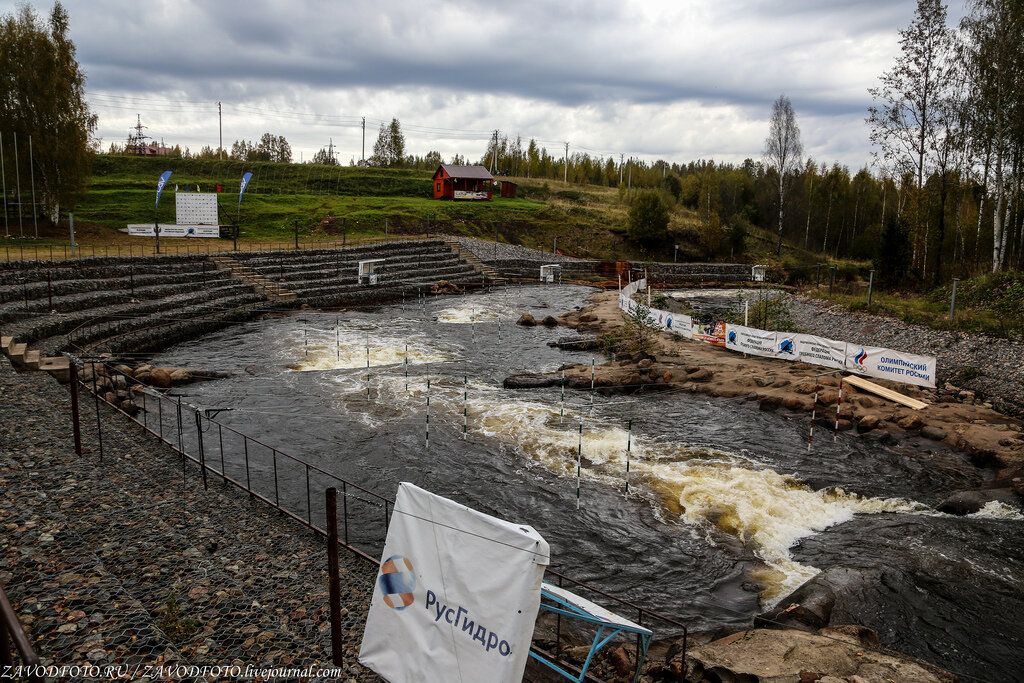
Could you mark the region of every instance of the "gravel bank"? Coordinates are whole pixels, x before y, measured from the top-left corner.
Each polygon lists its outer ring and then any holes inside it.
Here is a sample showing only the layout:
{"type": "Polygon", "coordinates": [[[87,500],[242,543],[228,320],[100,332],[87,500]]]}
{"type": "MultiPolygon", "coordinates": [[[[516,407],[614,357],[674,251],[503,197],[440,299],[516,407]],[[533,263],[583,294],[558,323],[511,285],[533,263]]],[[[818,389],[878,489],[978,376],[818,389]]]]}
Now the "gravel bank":
{"type": "Polygon", "coordinates": [[[839,306],[804,296],[797,296],[791,300],[791,318],[801,331],[834,339],[869,345],[880,346],[937,358],[937,378],[940,386],[947,382],[976,393],[979,398],[990,401],[998,411],[1017,417],[1024,417],[1024,341],[938,330],[906,323],[890,318],[859,312],[849,312],[839,306]]]}
{"type": "MultiPolygon", "coordinates": [[[[175,665],[229,665],[261,667],[331,667],[325,540],[214,478],[205,492],[197,471],[189,467],[183,484],[182,462],[169,447],[101,404],[103,458],[100,462],[93,401],[82,400],[84,456],[78,458],[73,451],[68,392],[43,373],[17,374],[6,360],[0,360],[0,393],[5,399],[0,419],[0,524],[3,533],[0,578],[43,664],[114,666],[175,665]]],[[[374,567],[343,550],[341,557],[346,652],[343,674],[321,680],[380,681],[355,662],[375,573],[374,567]]],[[[216,677],[170,676],[174,680],[212,680],[216,677]]]]}
{"type": "Polygon", "coordinates": [[[586,260],[563,255],[555,254],[521,246],[466,237],[446,236],[446,239],[458,241],[463,248],[472,253],[480,260],[486,262],[513,260],[540,260],[546,263],[564,263],[577,262],[586,260]]]}

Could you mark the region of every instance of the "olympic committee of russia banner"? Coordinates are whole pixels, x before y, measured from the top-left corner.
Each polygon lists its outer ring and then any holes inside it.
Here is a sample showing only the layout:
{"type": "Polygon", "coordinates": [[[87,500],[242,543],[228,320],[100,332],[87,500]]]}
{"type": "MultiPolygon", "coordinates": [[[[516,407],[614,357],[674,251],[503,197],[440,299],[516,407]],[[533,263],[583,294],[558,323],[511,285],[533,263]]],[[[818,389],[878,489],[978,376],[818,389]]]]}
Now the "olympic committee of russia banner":
{"type": "Polygon", "coordinates": [[[393,683],[419,683],[425,681],[460,681],[464,683],[519,683],[523,677],[541,597],[541,581],[549,559],[549,545],[534,529],[491,517],[407,483],[400,484],[372,597],[358,661],[393,683]]]}
{"type": "Polygon", "coordinates": [[[935,388],[936,358],[903,353],[889,349],[848,344],[845,360],[845,366],[848,371],[853,373],[931,388],[935,388]]]}

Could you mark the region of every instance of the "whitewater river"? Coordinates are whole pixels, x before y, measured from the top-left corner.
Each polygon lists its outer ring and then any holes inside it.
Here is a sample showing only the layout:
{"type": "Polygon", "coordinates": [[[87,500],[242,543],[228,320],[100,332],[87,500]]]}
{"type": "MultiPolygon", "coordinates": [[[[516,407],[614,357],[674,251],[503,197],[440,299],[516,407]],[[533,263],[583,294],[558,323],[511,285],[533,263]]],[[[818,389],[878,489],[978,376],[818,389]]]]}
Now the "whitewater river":
{"type": "MultiPolygon", "coordinates": [[[[806,449],[807,420],[756,411],[756,404],[686,394],[602,397],[558,388],[520,392],[501,389],[502,378],[517,372],[555,370],[563,363],[603,361],[601,356],[547,347],[547,342],[570,333],[564,328],[522,328],[513,324],[523,311],[553,316],[581,305],[591,289],[554,285],[430,299],[357,312],[297,314],[240,325],[173,348],[153,359],[153,363],[233,371],[235,377],[187,386],[184,400],[205,408],[230,408],[218,420],[390,498],[400,481],[408,481],[488,513],[534,526],[551,544],[553,565],[571,576],[681,620],[695,630],[740,626],[821,570],[845,566],[866,578],[832,621],[861,623],[879,630],[883,644],[985,680],[1017,680],[1024,651],[1024,628],[1018,618],[1024,606],[1024,520],[1014,512],[994,507],[966,519],[937,514],[931,507],[953,490],[981,484],[985,476],[958,454],[921,447],[890,448],[847,434],[817,438],[813,454],[806,449]],[[576,463],[582,422],[582,496],[577,510],[576,463]],[[627,439],[630,459],[629,494],[626,490],[627,439]],[[428,381],[430,439],[426,444],[428,381]]],[[[379,550],[383,513],[352,498],[350,513],[365,522],[351,537],[379,550]]],[[[305,479],[282,472],[280,496],[304,510],[305,479]]],[[[251,451],[255,477],[268,478],[269,459],[251,451]]],[[[229,473],[238,472],[239,449],[228,445],[229,473]]]]}

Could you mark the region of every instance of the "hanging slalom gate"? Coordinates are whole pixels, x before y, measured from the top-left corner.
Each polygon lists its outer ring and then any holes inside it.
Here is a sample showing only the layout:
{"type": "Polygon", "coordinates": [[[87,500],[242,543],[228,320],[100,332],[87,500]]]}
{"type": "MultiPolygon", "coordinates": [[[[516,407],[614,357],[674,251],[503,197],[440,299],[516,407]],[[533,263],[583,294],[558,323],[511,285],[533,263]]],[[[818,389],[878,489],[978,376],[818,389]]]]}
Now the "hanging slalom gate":
{"type": "MultiPolygon", "coordinates": [[[[218,413],[228,409],[201,409],[144,385],[101,360],[71,358],[73,405],[81,405],[77,399],[81,389],[92,393],[100,463],[103,458],[102,433],[104,419],[115,419],[120,413],[168,446],[180,460],[183,486],[202,484],[204,490],[213,485],[234,486],[327,539],[333,526],[337,534],[330,544],[346,549],[375,566],[379,564],[394,501],[242,432],[216,419],[218,413]],[[133,415],[106,400],[98,378],[120,378],[136,394],[139,410],[133,415]],[[329,488],[340,492],[340,510],[330,504],[329,488]],[[79,364],[91,371],[87,380],[79,374],[79,364]],[[332,520],[327,513],[334,507],[336,515],[332,520]]],[[[662,624],[662,634],[682,636],[684,661],[688,628],[678,621],[585,584],[549,567],[547,573],[549,582],[587,592],[596,601],[605,603],[617,613],[633,613],[639,625],[662,624]]],[[[555,646],[552,651],[534,642],[531,650],[563,665],[567,670],[582,675],[579,668],[561,658],[563,629],[560,616],[555,622],[555,646]]],[[[580,419],[577,455],[577,505],[580,498],[583,423],[580,419]]],[[[82,422],[80,413],[74,409],[72,415],[77,444],[82,422]]],[[[427,382],[427,445],[429,449],[429,378],[427,382]]],[[[464,379],[464,405],[468,415],[468,379],[464,379]]],[[[329,558],[332,568],[337,568],[337,555],[329,558]]],[[[340,636],[335,641],[335,652],[340,652],[340,636]]]]}

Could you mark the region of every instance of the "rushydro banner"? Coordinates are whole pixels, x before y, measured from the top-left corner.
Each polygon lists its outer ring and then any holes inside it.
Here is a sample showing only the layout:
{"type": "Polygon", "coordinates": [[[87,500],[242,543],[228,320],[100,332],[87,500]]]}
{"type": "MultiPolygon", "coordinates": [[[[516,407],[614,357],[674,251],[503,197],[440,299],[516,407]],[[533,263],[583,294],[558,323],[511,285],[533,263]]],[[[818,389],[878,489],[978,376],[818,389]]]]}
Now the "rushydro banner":
{"type": "Polygon", "coordinates": [[[549,545],[533,528],[497,519],[428,492],[407,482],[399,487],[364,632],[359,661],[392,683],[442,681],[517,683],[522,680],[540,602],[542,577],[549,562],[549,545]]]}
{"type": "MultiPolygon", "coordinates": [[[[932,388],[935,386],[936,358],[914,355],[883,348],[861,346],[811,335],[768,331],[736,325],[724,325],[724,345],[719,322],[713,328],[694,324],[689,316],[650,309],[649,324],[660,329],[674,332],[707,343],[722,345],[733,351],[764,357],[793,360],[867,376],[932,388]]],[[[641,279],[622,288],[620,295],[620,307],[631,314],[639,305],[630,297],[645,287],[646,281],[641,279]]]]}

